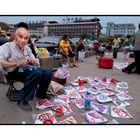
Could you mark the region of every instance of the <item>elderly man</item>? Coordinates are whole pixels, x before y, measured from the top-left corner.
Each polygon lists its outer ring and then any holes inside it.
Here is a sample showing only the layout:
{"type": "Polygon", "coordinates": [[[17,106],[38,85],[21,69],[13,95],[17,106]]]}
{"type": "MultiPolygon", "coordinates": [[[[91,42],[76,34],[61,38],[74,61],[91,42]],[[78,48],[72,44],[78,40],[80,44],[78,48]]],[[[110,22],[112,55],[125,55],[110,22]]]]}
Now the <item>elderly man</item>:
{"type": "Polygon", "coordinates": [[[44,99],[46,98],[50,98],[46,95],[46,92],[50,83],[52,74],[51,71],[51,70],[39,68],[39,63],[38,59],[36,59],[32,53],[31,49],[27,46],[28,38],[29,40],[29,35],[28,31],[24,28],[21,27],[17,29],[15,35],[15,41],[6,43],[0,47],[0,63],[3,68],[6,73],[7,71],[7,76],[13,79],[23,81],[24,85],[19,94],[19,99],[17,104],[24,110],[31,110],[32,108],[28,102],[30,100],[32,100],[36,92],[36,97],[44,99]]]}

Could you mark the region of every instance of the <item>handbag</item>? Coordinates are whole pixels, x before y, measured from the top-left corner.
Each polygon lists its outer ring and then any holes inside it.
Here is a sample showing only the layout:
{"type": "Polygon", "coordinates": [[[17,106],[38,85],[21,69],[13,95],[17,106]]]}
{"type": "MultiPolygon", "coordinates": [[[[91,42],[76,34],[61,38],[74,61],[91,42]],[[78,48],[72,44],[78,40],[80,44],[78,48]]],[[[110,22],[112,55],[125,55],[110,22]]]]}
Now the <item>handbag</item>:
{"type": "Polygon", "coordinates": [[[51,81],[51,82],[48,88],[47,94],[56,95],[56,96],[64,93],[64,86],[54,81],[51,81]]]}

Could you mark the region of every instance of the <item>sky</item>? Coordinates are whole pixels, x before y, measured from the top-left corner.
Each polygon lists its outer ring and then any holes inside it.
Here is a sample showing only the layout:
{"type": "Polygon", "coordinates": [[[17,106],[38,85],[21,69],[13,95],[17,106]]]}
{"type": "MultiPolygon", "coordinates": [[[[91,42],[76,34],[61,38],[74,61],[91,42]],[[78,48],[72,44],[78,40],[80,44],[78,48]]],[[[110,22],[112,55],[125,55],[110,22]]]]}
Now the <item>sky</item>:
{"type": "Polygon", "coordinates": [[[46,16],[42,15],[41,17],[41,15],[37,16],[28,16],[30,15],[24,16],[17,16],[11,15],[13,16],[0,16],[0,22],[5,22],[9,24],[15,24],[22,21],[24,22],[35,21],[47,20],[48,21],[55,21],[62,22],[62,18],[63,19],[67,17],[82,17],[84,19],[88,19],[96,17],[100,19],[100,22],[103,28],[102,31],[102,33],[105,33],[106,31],[105,27],[106,27],[107,22],[114,22],[115,24],[128,23],[133,23],[135,26],[137,30],[137,27],[140,21],[140,16],[112,16],[107,15],[105,16],[94,15],[90,16],[75,15],[71,16],[69,15],[65,16],[59,15],[61,16],[46,16]]]}

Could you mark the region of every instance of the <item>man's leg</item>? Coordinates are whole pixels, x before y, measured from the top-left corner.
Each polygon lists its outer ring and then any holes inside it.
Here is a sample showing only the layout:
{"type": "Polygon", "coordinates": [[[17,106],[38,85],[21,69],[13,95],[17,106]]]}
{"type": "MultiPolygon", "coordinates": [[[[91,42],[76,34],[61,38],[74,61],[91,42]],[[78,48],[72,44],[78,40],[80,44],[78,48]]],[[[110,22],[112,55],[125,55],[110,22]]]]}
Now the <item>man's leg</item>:
{"type": "Polygon", "coordinates": [[[28,69],[24,71],[25,80],[24,81],[24,86],[21,91],[20,94],[20,98],[27,101],[32,100],[33,98],[38,85],[42,77],[42,73],[38,68],[36,69],[34,69],[31,71],[28,69]]]}
{"type": "Polygon", "coordinates": [[[39,87],[37,88],[36,97],[44,99],[48,97],[46,94],[47,94],[47,92],[49,85],[51,81],[52,75],[52,71],[48,69],[40,68],[37,69],[40,70],[41,74],[42,72],[42,77],[39,83],[39,87]]]}
{"type": "Polygon", "coordinates": [[[134,51],[135,59],[136,69],[138,74],[140,74],[140,51],[134,51]]]}
{"type": "Polygon", "coordinates": [[[21,106],[19,107],[25,110],[30,110],[32,109],[30,105],[29,106],[28,101],[33,99],[35,92],[37,88],[39,82],[40,82],[42,75],[42,74],[39,70],[35,69],[34,68],[31,72],[29,69],[25,70],[23,71],[25,72],[19,72],[17,68],[14,72],[10,72],[8,75],[9,77],[13,77],[14,80],[19,80],[23,82],[24,83],[24,87],[20,90],[19,97],[18,105],[21,106]]]}
{"type": "Polygon", "coordinates": [[[117,48],[114,48],[113,51],[113,58],[117,58],[117,48]]]}

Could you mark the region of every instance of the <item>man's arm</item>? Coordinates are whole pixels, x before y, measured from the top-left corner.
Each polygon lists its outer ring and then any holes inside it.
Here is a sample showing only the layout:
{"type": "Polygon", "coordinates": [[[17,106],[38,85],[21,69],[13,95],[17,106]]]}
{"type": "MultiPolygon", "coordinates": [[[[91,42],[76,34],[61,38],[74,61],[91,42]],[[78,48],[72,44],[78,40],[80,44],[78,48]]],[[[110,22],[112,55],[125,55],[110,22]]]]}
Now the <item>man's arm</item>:
{"type": "Polygon", "coordinates": [[[11,56],[11,52],[9,48],[9,46],[4,44],[4,45],[0,47],[0,63],[3,68],[8,69],[6,68],[11,68],[16,67],[17,64],[14,62],[8,62],[7,59],[8,58],[11,56]]]}
{"type": "Polygon", "coordinates": [[[125,39],[121,46],[122,47],[124,47],[124,45],[126,41],[125,39]]]}
{"type": "Polygon", "coordinates": [[[3,62],[0,63],[3,68],[7,69],[8,68],[17,67],[17,66],[16,62],[5,62],[7,61],[3,62]]]}
{"type": "Polygon", "coordinates": [[[28,65],[26,60],[22,60],[18,62],[10,62],[6,61],[0,62],[1,66],[6,69],[8,68],[21,67],[26,68],[27,66],[28,65]]]}
{"type": "Polygon", "coordinates": [[[30,48],[29,48],[28,52],[29,54],[29,58],[27,60],[28,65],[29,63],[33,65],[37,66],[41,65],[39,63],[39,59],[35,58],[35,57],[32,52],[30,48]]]}

